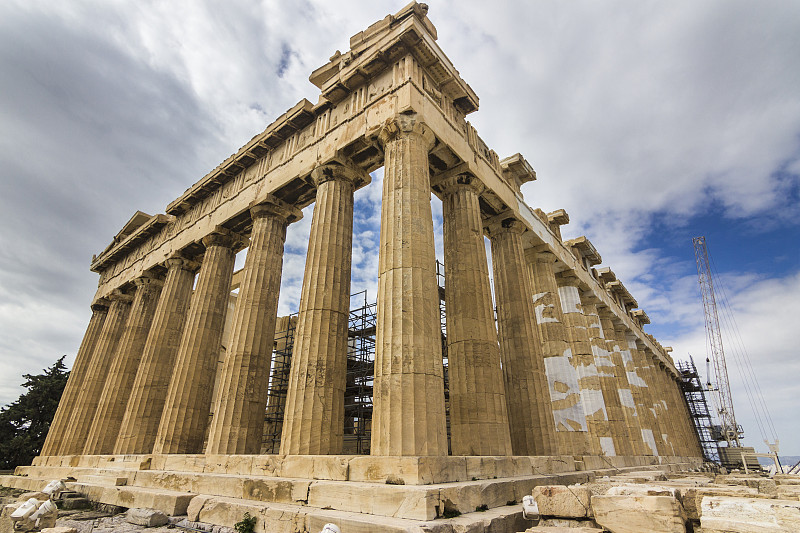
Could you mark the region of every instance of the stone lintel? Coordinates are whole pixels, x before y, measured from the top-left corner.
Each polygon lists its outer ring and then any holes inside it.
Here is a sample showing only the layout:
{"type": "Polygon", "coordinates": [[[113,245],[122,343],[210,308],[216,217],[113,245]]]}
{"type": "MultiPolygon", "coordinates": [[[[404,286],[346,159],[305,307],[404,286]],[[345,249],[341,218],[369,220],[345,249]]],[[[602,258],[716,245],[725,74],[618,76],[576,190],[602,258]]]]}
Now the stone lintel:
{"type": "Polygon", "coordinates": [[[594,266],[599,264],[602,262],[602,258],[594,246],[587,237],[582,236],[577,238],[564,241],[564,244],[569,248],[571,248],[579,254],[581,258],[587,262],[589,266],[594,266]]]}
{"type": "Polygon", "coordinates": [[[635,319],[641,324],[651,324],[649,317],[644,310],[640,309],[635,309],[630,312],[631,316],[635,319]]]}
{"type": "Polygon", "coordinates": [[[535,170],[531,166],[520,153],[504,158],[500,161],[503,177],[511,184],[520,195],[521,193],[521,186],[526,183],[537,179],[535,170]]]}
{"type": "Polygon", "coordinates": [[[627,308],[634,308],[638,307],[638,303],[619,279],[606,283],[606,289],[617,295],[627,308]]]}
{"type": "Polygon", "coordinates": [[[610,267],[603,267],[596,270],[597,274],[600,281],[605,285],[617,279],[615,274],[610,267]]]}
{"type": "Polygon", "coordinates": [[[546,214],[548,221],[552,226],[554,224],[560,226],[568,224],[570,220],[567,213],[564,209],[560,209],[546,214]]]}

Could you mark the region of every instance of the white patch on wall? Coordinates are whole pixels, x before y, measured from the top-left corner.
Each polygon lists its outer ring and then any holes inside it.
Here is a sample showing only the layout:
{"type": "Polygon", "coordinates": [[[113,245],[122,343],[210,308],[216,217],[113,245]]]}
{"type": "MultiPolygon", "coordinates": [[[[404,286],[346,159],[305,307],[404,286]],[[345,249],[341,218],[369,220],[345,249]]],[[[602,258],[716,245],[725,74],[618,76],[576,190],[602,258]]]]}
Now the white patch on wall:
{"type": "MultiPolygon", "coordinates": [[[[630,389],[618,389],[618,393],[622,406],[630,408],[635,410],[635,403],[630,389]]],[[[633,414],[636,415],[636,413],[633,414]]]]}
{"type": "Polygon", "coordinates": [[[598,367],[614,367],[614,364],[610,356],[609,352],[605,349],[597,345],[593,344],[591,345],[592,351],[594,357],[595,363],[598,367]]]}
{"type": "Polygon", "coordinates": [[[635,386],[647,388],[646,382],[635,372],[626,372],[627,378],[630,385],[635,386]]]}
{"type": "Polygon", "coordinates": [[[606,456],[616,456],[615,448],[612,437],[599,437],[600,446],[603,452],[606,456]]]}
{"type": "Polygon", "coordinates": [[[632,355],[630,351],[628,350],[622,350],[621,347],[617,347],[621,353],[622,359],[624,363],[632,363],[633,361],[632,355]]]}
{"type": "Polygon", "coordinates": [[[656,444],[652,430],[648,429],[642,429],[641,431],[644,442],[652,449],[653,455],[658,456],[658,453],[656,444]]]}
{"type": "MultiPolygon", "coordinates": [[[[537,323],[540,324],[551,322],[558,322],[557,318],[553,316],[549,317],[544,316],[545,309],[554,308],[554,304],[536,303],[549,293],[543,292],[533,295],[532,299],[535,307],[535,314],[537,323]]],[[[553,311],[551,314],[555,314],[553,311]]]]}
{"type": "Polygon", "coordinates": [[[661,402],[663,409],[665,412],[668,411],[668,405],[666,401],[662,399],[661,402]]]}
{"type": "Polygon", "coordinates": [[[581,398],[584,406],[585,414],[594,416],[598,411],[602,411],[602,420],[607,421],[608,417],[602,391],[590,389],[581,389],[581,398]]]}
{"type": "Polygon", "coordinates": [[[629,350],[636,350],[637,348],[636,337],[631,335],[627,335],[627,341],[629,350]]]}
{"type": "Polygon", "coordinates": [[[582,308],[580,304],[580,295],[577,287],[571,286],[563,286],[558,288],[559,297],[562,304],[562,312],[566,314],[569,313],[582,313],[582,308]]]}
{"type": "Polygon", "coordinates": [[[554,420],[557,427],[564,431],[563,427],[569,428],[568,431],[573,431],[573,423],[577,423],[583,432],[587,430],[586,422],[578,379],[577,372],[570,362],[568,356],[557,356],[544,358],[546,374],[549,386],[551,401],[560,401],[574,395],[576,400],[574,405],[561,409],[553,409],[554,420]],[[559,382],[567,386],[567,390],[563,392],[556,391],[555,382],[559,382]]]}
{"type": "Polygon", "coordinates": [[[578,365],[577,370],[579,378],[595,377],[595,376],[599,375],[596,365],[593,362],[588,365],[578,365]]]}

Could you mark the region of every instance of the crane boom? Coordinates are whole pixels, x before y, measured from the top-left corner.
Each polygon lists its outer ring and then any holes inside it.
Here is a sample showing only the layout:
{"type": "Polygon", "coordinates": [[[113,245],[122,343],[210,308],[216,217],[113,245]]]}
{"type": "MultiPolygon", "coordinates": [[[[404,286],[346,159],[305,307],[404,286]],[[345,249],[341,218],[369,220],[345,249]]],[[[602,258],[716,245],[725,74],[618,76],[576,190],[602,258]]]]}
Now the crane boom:
{"type": "Polygon", "coordinates": [[[717,404],[721,426],[721,440],[726,440],[729,446],[740,447],[741,430],[736,422],[726,363],[717,308],[705,236],[693,238],[693,242],[697,265],[699,283],[701,291],[704,309],[706,335],[710,348],[710,356],[717,382],[714,392],[718,400],[717,404]]]}

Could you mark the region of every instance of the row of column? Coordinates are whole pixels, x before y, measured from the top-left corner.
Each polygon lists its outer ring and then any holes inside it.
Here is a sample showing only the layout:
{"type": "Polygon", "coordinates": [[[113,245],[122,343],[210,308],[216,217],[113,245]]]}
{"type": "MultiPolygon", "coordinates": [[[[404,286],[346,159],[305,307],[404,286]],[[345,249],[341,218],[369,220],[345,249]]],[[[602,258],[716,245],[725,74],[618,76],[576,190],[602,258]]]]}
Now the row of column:
{"type": "MultiPolygon", "coordinates": [[[[688,437],[673,437],[674,428],[658,421],[681,407],[630,333],[580,291],[577,278],[555,274],[555,257],[545,250],[525,253],[522,242],[523,224],[512,217],[500,217],[483,225],[479,202],[482,184],[462,173],[438,181],[443,201],[451,434],[453,455],[674,454],[689,446],[688,437]],[[497,309],[497,328],[495,322],[483,230],[491,239],[497,309]]],[[[176,254],[166,262],[164,279],[146,275],[136,280],[132,296],[117,291],[97,304],[41,455],[167,453],[253,454],[260,453],[286,228],[302,215],[276,197],[251,207],[252,231],[210,428],[208,423],[236,251],[247,246],[247,240],[221,227],[201,240],[206,250],[199,264],[176,254]],[[191,288],[199,266],[196,288],[191,288]]],[[[402,115],[386,123],[379,136],[385,155],[379,262],[378,310],[371,447],[374,455],[448,455],[428,154],[435,137],[414,115],[402,115]]],[[[311,174],[317,190],[290,373],[280,449],[281,454],[329,454],[342,452],[354,195],[356,182],[369,178],[347,163],[320,166],[311,174]]]]}

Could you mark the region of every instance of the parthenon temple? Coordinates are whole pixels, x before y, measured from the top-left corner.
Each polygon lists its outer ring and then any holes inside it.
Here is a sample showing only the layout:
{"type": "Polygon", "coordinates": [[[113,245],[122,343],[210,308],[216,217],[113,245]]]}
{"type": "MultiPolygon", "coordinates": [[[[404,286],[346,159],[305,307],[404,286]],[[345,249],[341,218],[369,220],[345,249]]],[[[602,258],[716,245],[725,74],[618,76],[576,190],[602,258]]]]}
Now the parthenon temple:
{"type": "Polygon", "coordinates": [[[518,500],[544,475],[580,480],[596,471],[654,464],[688,468],[702,464],[702,453],[669,351],[643,330],[650,320],[587,237],[562,240],[561,227],[570,221],[564,210],[547,213],[526,204],[520,186],[537,178],[531,164],[520,153],[502,158],[485,144],[466,116],[478,110],[478,98],[441,49],[426,5],[414,2],[350,38],[350,51],[336,53],[309,78],[320,91],[318,102],[300,101],[153,217],[139,211],[90,264],[99,277],[88,326],[41,455],[13,476],[1,476],[4,485],[65,476],[96,500],[128,507],[166,505],[172,515],[194,505],[208,522],[227,523],[218,501],[235,510],[259,504],[262,531],[318,531],[324,522],[382,525],[373,530],[388,531],[441,516],[448,506],[471,512],[478,493],[490,509],[518,500]],[[383,167],[377,303],[353,307],[350,288],[355,195],[383,167]],[[298,313],[277,317],[286,230],[314,204],[298,313]],[[436,261],[431,199],[443,206],[443,265],[436,261]],[[235,254],[247,248],[243,269],[234,272],[235,254]],[[296,529],[279,528],[291,516],[296,529]]]}

